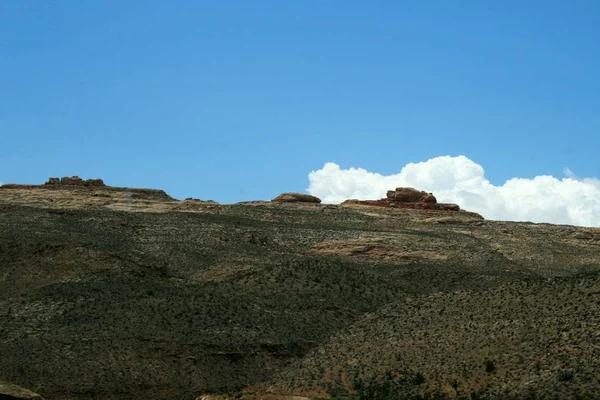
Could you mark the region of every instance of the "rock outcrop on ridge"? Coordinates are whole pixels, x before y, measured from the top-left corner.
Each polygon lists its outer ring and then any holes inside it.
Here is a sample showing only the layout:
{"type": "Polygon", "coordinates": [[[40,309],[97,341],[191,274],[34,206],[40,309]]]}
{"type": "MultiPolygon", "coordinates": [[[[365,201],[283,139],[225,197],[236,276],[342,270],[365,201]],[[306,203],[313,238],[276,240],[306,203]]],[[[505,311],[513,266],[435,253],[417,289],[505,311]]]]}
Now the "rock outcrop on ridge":
{"type": "Polygon", "coordinates": [[[83,186],[106,187],[102,179],[90,179],[84,180],[77,176],[70,177],[64,177],[60,178],[54,177],[50,177],[48,181],[43,186],[59,186],[57,185],[66,186],[83,186]]]}
{"type": "Polygon", "coordinates": [[[14,202],[58,207],[65,206],[69,208],[78,208],[92,206],[106,206],[118,204],[124,204],[140,206],[152,204],[177,201],[162,190],[139,188],[118,187],[106,185],[102,179],[83,179],[77,176],[59,178],[51,176],[44,184],[19,184],[9,183],[0,185],[0,204],[14,202]]]}
{"type": "Polygon", "coordinates": [[[342,205],[360,205],[380,207],[431,210],[460,211],[460,207],[456,204],[448,203],[437,203],[437,200],[433,194],[407,187],[400,187],[393,190],[388,191],[386,198],[378,200],[359,200],[353,199],[343,202],[342,205]]]}
{"type": "Polygon", "coordinates": [[[313,203],[321,203],[321,199],[315,196],[305,194],[289,192],[287,192],[279,195],[271,201],[273,202],[288,203],[292,202],[313,203]]]}

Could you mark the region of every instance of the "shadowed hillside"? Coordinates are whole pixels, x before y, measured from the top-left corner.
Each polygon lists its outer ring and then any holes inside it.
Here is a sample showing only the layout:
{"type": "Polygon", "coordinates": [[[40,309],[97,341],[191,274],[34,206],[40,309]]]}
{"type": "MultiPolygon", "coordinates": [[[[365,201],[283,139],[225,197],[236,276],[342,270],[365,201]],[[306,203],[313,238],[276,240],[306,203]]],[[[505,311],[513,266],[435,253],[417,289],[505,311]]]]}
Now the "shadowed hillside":
{"type": "Polygon", "coordinates": [[[381,207],[352,201],[340,206],[298,202],[252,202],[229,205],[194,200],[176,201],[161,191],[66,184],[60,188],[10,185],[0,188],[0,379],[36,391],[48,399],[193,399],[202,394],[256,398],[260,395],[366,399],[471,398],[596,398],[600,387],[600,229],[488,221],[473,213],[425,206],[419,208],[381,207]]]}

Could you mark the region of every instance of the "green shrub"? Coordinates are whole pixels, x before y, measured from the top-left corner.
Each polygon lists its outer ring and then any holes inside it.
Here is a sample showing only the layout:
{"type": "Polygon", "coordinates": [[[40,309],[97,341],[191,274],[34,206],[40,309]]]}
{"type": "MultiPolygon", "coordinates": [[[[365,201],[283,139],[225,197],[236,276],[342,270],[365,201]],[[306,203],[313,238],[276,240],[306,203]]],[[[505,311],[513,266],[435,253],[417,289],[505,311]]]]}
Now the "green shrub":
{"type": "Polygon", "coordinates": [[[497,369],[494,361],[492,360],[486,360],[485,363],[485,371],[489,374],[496,372],[496,368],[497,369]]]}

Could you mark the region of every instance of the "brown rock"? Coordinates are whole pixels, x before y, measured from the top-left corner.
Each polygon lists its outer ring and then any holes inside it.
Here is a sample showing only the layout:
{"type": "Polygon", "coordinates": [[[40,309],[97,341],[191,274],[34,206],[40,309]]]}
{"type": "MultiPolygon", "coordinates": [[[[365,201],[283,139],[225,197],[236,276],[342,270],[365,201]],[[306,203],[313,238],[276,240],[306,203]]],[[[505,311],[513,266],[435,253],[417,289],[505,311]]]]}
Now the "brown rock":
{"type": "Polygon", "coordinates": [[[272,200],[272,202],[296,202],[317,203],[321,203],[321,199],[315,196],[305,194],[297,193],[286,192],[281,194],[272,200]]]}
{"type": "Polygon", "coordinates": [[[372,200],[361,200],[351,199],[343,202],[342,205],[359,205],[381,207],[390,208],[405,209],[428,210],[460,211],[460,207],[456,204],[448,203],[436,203],[414,202],[398,202],[390,199],[372,200]]]}
{"type": "Polygon", "coordinates": [[[27,389],[12,384],[0,382],[0,399],[11,400],[43,400],[43,398],[38,394],[27,389]]]}
{"type": "Polygon", "coordinates": [[[86,186],[101,187],[106,186],[103,181],[102,179],[88,179],[83,182],[84,185],[86,186]]]}
{"type": "Polygon", "coordinates": [[[348,200],[342,203],[342,205],[362,205],[380,207],[425,210],[459,211],[460,207],[456,204],[441,203],[437,203],[437,200],[433,194],[411,188],[404,188],[400,187],[386,192],[386,198],[378,200],[348,200]]]}
{"type": "Polygon", "coordinates": [[[74,176],[70,177],[65,177],[61,178],[61,185],[81,185],[83,184],[83,180],[77,176],[74,176]]]}
{"type": "Polygon", "coordinates": [[[419,191],[413,188],[396,188],[393,199],[398,202],[419,202],[422,198],[429,193],[423,191],[419,191]]]}
{"type": "Polygon", "coordinates": [[[426,203],[433,204],[437,203],[437,199],[430,193],[421,198],[420,201],[421,202],[426,203]]]}
{"type": "Polygon", "coordinates": [[[59,185],[60,183],[60,179],[56,177],[50,177],[49,180],[43,185],[59,185]]]}
{"type": "Polygon", "coordinates": [[[106,187],[102,179],[93,179],[83,180],[77,176],[73,176],[71,177],[64,177],[62,178],[50,177],[48,181],[44,183],[44,186],[76,186],[99,187],[106,187]]]}

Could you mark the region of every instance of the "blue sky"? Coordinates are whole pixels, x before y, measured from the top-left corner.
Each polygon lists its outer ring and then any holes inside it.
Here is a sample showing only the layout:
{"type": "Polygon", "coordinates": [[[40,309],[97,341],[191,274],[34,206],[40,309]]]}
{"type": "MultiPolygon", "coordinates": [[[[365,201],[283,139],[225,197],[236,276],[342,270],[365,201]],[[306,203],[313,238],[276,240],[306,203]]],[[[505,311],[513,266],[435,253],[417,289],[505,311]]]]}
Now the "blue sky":
{"type": "Polygon", "coordinates": [[[486,178],[497,186],[514,177],[531,178],[541,174],[562,177],[565,166],[579,176],[600,177],[600,48],[600,1],[264,1],[51,1],[3,0],[0,6],[0,182],[41,183],[51,176],[79,175],[84,178],[102,178],[110,185],[162,188],[177,198],[195,197],[226,202],[271,198],[282,191],[305,191],[309,185],[308,174],[332,161],[343,168],[358,167],[385,175],[397,174],[408,162],[423,162],[442,155],[464,155],[484,168],[486,178]]]}

